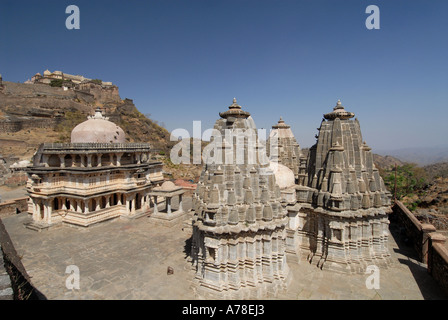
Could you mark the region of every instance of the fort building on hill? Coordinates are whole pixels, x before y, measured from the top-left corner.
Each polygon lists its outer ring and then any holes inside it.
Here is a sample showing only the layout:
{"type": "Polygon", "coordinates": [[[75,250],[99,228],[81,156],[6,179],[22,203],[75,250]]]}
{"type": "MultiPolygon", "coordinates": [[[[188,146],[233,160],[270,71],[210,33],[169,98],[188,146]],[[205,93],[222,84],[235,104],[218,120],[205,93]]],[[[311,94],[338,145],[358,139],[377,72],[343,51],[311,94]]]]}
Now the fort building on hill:
{"type": "MultiPolygon", "coordinates": [[[[87,78],[81,75],[73,75],[59,71],[50,72],[48,69],[43,72],[43,74],[37,73],[30,79],[32,80],[28,80],[24,83],[32,84],[37,83],[50,84],[54,80],[60,80],[73,83],[73,84],[78,85],[84,83],[93,81],[93,79],[87,78]]],[[[113,86],[112,82],[95,81],[103,86],[113,86]]]]}

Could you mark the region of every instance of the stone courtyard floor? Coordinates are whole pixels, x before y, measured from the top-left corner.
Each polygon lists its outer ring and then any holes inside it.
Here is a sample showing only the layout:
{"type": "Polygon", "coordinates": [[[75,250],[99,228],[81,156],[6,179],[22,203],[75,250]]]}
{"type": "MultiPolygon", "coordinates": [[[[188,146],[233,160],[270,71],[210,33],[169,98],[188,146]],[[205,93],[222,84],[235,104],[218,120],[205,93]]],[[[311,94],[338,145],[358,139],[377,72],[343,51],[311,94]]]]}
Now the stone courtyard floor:
{"type": "MultiPolygon", "coordinates": [[[[173,300],[192,300],[197,299],[192,281],[194,274],[186,258],[191,232],[188,221],[173,228],[152,225],[147,217],[140,218],[136,220],[114,220],[83,229],[67,226],[63,226],[40,232],[33,231],[25,228],[23,223],[29,219],[28,214],[23,213],[1,219],[34,286],[48,299],[108,299],[131,300],[142,299],[173,300]],[[67,267],[73,265],[78,266],[80,274],[80,289],[67,289],[66,281],[71,275],[67,267]],[[168,266],[174,270],[173,274],[167,274],[168,266]]],[[[412,249],[402,244],[398,237],[391,235],[389,243],[393,264],[388,268],[380,269],[380,289],[368,289],[366,285],[367,274],[343,275],[319,269],[304,261],[297,263],[289,262],[292,277],[287,291],[281,293],[274,299],[289,300],[293,299],[306,300],[336,299],[351,300],[368,300],[373,299],[396,300],[448,299],[438,285],[426,271],[426,265],[415,260],[412,249]]],[[[191,200],[184,205],[191,206],[191,200]]],[[[391,226],[392,234],[396,233],[391,226]]]]}

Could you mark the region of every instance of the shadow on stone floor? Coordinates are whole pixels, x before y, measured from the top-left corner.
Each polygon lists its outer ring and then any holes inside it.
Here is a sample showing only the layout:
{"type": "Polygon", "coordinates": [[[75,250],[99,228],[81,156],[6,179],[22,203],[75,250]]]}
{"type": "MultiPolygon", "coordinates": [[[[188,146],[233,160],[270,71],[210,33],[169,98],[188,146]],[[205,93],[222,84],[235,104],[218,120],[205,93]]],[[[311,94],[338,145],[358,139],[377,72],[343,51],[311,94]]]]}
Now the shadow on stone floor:
{"type": "Polygon", "coordinates": [[[442,299],[448,299],[448,295],[446,295],[435,280],[428,274],[426,264],[419,261],[418,255],[413,246],[413,243],[407,237],[403,227],[399,225],[392,219],[391,219],[389,230],[396,243],[399,248],[394,248],[394,252],[398,255],[398,262],[408,267],[412,274],[417,285],[424,299],[427,300],[440,299],[440,297],[445,297],[442,299]]]}

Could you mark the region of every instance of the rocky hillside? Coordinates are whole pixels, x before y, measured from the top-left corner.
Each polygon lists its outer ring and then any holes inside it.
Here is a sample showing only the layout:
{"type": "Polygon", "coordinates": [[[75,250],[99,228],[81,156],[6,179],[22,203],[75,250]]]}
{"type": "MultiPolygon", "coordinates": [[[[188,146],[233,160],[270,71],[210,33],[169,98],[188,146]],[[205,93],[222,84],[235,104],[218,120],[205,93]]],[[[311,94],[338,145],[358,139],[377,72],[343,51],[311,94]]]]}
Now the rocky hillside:
{"type": "Polygon", "coordinates": [[[7,156],[15,156],[21,159],[29,159],[34,153],[40,143],[45,142],[69,142],[71,130],[78,124],[86,120],[86,117],[94,112],[95,108],[102,107],[109,119],[123,128],[126,133],[128,142],[148,142],[155,148],[167,152],[169,141],[169,132],[141,113],[130,99],[120,99],[117,87],[105,89],[98,85],[92,84],[89,90],[65,90],[59,87],[53,87],[43,84],[24,84],[4,81],[0,90],[0,155],[7,156]]]}
{"type": "Polygon", "coordinates": [[[376,167],[380,169],[386,169],[393,168],[395,165],[400,166],[404,165],[405,162],[402,161],[394,157],[388,155],[384,156],[379,155],[377,154],[373,154],[373,160],[375,164],[376,167]]]}

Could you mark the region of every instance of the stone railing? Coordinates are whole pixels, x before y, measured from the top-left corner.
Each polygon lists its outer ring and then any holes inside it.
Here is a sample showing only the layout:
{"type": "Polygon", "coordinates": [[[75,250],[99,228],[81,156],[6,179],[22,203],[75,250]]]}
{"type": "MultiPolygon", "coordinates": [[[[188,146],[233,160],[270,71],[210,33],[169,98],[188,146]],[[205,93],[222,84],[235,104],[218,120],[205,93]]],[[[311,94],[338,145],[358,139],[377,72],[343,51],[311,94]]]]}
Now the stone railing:
{"type": "Polygon", "coordinates": [[[152,152],[156,150],[151,150],[150,145],[146,143],[44,143],[43,145],[42,152],[56,152],[61,151],[67,153],[72,151],[76,151],[93,150],[97,152],[103,151],[104,152],[110,151],[111,152],[122,152],[120,151],[128,152],[137,151],[148,152],[152,152]]]}
{"type": "Polygon", "coordinates": [[[427,264],[428,273],[435,279],[444,290],[448,293],[448,247],[446,241],[446,237],[440,233],[436,232],[436,228],[431,224],[421,223],[400,201],[396,201],[393,207],[393,213],[398,221],[397,222],[405,229],[406,235],[413,244],[419,258],[422,262],[427,264]]]}
{"type": "Polygon", "coordinates": [[[392,208],[395,216],[401,226],[404,227],[406,235],[413,245],[416,251],[420,261],[426,263],[428,250],[428,242],[429,234],[436,231],[435,227],[431,224],[421,223],[400,201],[396,201],[392,208]]]}
{"type": "Polygon", "coordinates": [[[434,233],[430,235],[429,239],[428,260],[427,258],[428,266],[428,272],[441,286],[448,294],[448,248],[446,244],[446,238],[438,233],[434,233]]]}

